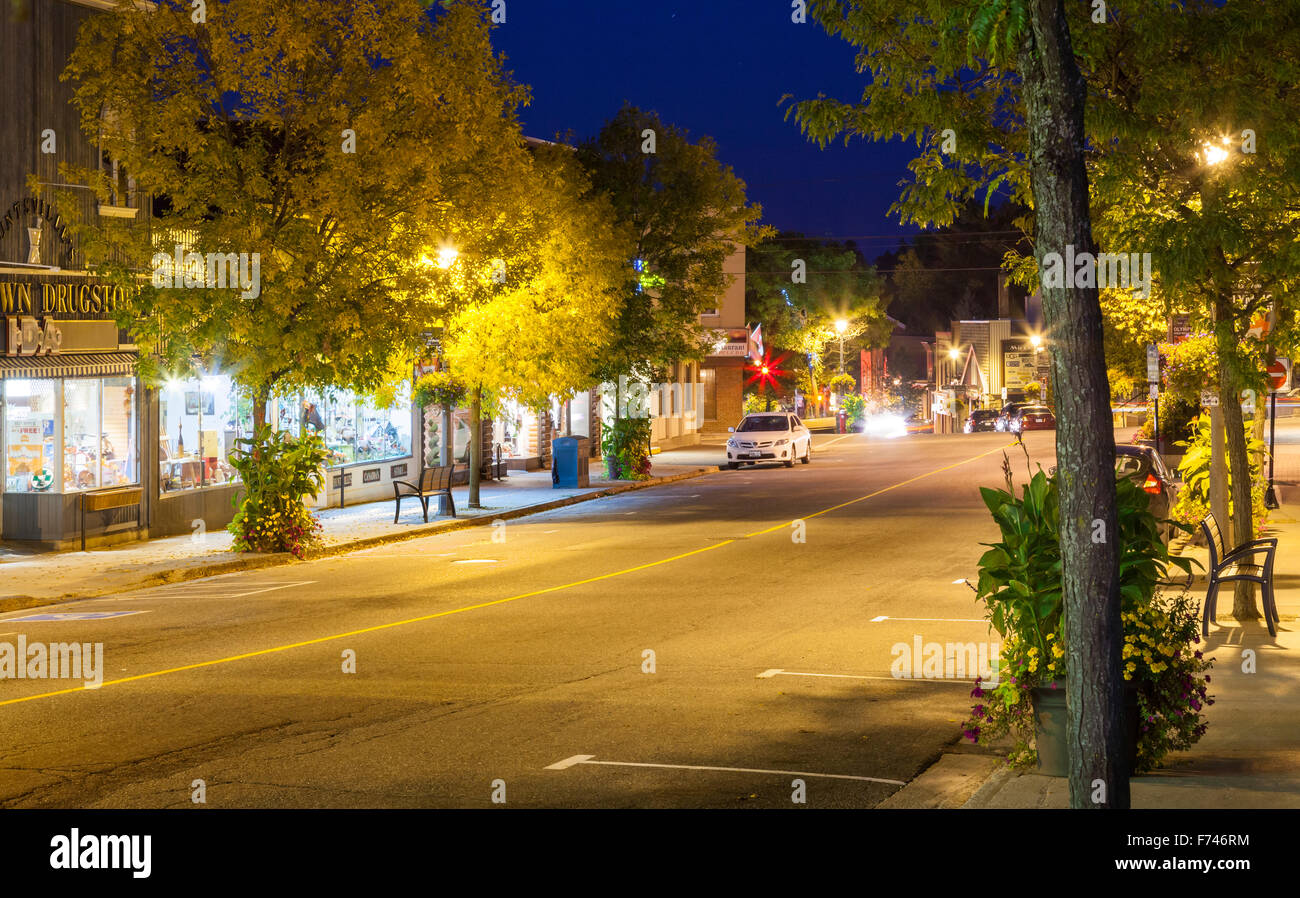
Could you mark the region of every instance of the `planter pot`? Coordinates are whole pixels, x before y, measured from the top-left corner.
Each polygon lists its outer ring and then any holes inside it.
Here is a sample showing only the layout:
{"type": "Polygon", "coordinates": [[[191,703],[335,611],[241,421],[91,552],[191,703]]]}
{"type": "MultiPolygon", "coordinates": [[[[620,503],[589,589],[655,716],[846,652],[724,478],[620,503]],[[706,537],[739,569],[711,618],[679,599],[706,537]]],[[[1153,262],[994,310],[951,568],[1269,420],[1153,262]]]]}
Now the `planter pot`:
{"type": "MultiPolygon", "coordinates": [[[[1069,757],[1067,736],[1067,718],[1066,685],[1064,681],[1056,681],[1056,688],[1038,687],[1031,691],[1038,761],[1038,773],[1042,775],[1064,777],[1069,774],[1069,757]]],[[[1131,774],[1136,764],[1138,730],[1138,707],[1136,690],[1125,686],[1124,697],[1125,741],[1128,768],[1131,774]]]]}
{"type": "Polygon", "coordinates": [[[613,480],[618,480],[621,476],[621,470],[618,462],[615,458],[611,457],[606,459],[606,470],[608,479],[613,480]]]}
{"type": "Polygon", "coordinates": [[[1048,687],[1036,687],[1031,692],[1037,753],[1037,772],[1041,775],[1063,777],[1068,775],[1067,718],[1066,690],[1064,681],[1057,681],[1055,689],[1048,687]]]}

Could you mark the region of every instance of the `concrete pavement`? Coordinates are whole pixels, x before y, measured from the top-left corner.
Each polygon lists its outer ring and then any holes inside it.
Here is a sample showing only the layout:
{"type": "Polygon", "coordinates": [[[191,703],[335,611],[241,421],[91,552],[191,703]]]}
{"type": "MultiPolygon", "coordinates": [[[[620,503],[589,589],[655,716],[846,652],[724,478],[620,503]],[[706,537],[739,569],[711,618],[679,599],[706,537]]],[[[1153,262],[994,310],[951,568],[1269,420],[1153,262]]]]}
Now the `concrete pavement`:
{"type": "MultiPolygon", "coordinates": [[[[1165,767],[1131,780],[1131,799],[1133,808],[1209,809],[1300,808],[1300,606],[1300,494],[1284,480],[1283,506],[1274,512],[1264,534],[1280,539],[1274,578],[1280,621],[1277,637],[1271,637],[1262,621],[1237,622],[1231,618],[1231,593],[1219,599],[1217,626],[1212,626],[1205,652],[1216,660],[1211,683],[1215,704],[1206,708],[1207,733],[1191,750],[1170,756],[1165,767]]],[[[1068,785],[1066,779],[1017,773],[998,763],[988,766],[988,758],[972,747],[958,746],[960,753],[945,753],[941,760],[889,800],[893,807],[1068,808],[1068,785]]],[[[1187,546],[1182,553],[1203,565],[1191,588],[1203,600],[1207,582],[1202,568],[1209,562],[1206,548],[1187,546]]],[[[1295,457],[1279,439],[1279,472],[1295,470],[1295,457]]]]}

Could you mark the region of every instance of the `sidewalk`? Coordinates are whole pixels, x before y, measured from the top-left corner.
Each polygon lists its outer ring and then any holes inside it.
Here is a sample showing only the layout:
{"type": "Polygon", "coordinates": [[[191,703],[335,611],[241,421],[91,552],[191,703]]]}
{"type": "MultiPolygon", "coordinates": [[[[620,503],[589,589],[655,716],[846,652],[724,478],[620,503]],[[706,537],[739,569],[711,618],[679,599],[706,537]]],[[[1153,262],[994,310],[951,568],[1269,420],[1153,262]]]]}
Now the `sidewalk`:
{"type": "MultiPolygon", "coordinates": [[[[291,562],[289,554],[237,554],[231,550],[232,537],[223,527],[210,532],[150,540],[83,552],[38,553],[0,544],[0,612],[159,584],[291,562]]],[[[656,454],[652,460],[652,480],[638,482],[605,480],[603,469],[593,468],[589,488],[554,489],[550,471],[512,472],[502,481],[485,481],[480,488],[481,509],[468,509],[468,487],[453,488],[458,518],[437,517],[437,499],[430,502],[430,522],[425,525],[418,500],[405,499],[398,525],[393,523],[394,503],[391,498],[341,508],[327,508],[317,513],[323,527],[323,546],[308,557],[341,552],[522,515],[687,478],[716,469],[715,455],[694,447],[656,454]]]]}
{"type": "MultiPolygon", "coordinates": [[[[1215,809],[1300,808],[1300,621],[1300,497],[1293,488],[1283,495],[1283,507],[1273,512],[1265,534],[1280,539],[1274,577],[1280,621],[1277,638],[1270,637],[1262,621],[1240,624],[1224,616],[1232,611],[1232,592],[1225,590],[1218,601],[1218,627],[1211,626],[1207,653],[1215,659],[1210,692],[1216,702],[1205,711],[1209,730],[1191,750],[1169,756],[1165,767],[1131,780],[1132,808],[1215,809]],[[1245,650],[1254,651],[1255,673],[1243,672],[1245,650]]],[[[1067,779],[1012,772],[993,755],[965,744],[936,763],[881,807],[1068,808],[1067,779]]],[[[1207,585],[1203,572],[1193,582],[1192,593],[1203,600],[1207,585]]],[[[1207,549],[1190,547],[1182,553],[1207,564],[1207,549]]]]}

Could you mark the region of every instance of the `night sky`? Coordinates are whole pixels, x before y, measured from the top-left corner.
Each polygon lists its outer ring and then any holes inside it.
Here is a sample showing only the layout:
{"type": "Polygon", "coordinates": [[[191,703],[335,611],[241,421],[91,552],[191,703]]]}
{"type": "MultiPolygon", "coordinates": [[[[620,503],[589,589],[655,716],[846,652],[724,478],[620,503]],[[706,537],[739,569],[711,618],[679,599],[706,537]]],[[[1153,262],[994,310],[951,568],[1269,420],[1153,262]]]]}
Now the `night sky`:
{"type": "Polygon", "coordinates": [[[720,158],[746,182],[749,199],[762,205],[765,223],[814,235],[856,240],[869,258],[897,246],[897,236],[912,232],[887,215],[916,147],[897,142],[873,144],[856,139],[846,149],[841,142],[821,150],[805,139],[777,102],[784,93],[803,100],[821,92],[844,99],[859,99],[864,81],[854,70],[852,47],[812,23],[793,25],[787,0],[699,0],[674,4],[658,0],[507,0],[507,22],[494,29],[494,42],[518,81],[532,87],[532,103],[521,111],[525,134],[550,139],[571,129],[578,140],[591,136],[626,100],[688,130],[693,138],[708,134],[718,142],[720,158]]]}

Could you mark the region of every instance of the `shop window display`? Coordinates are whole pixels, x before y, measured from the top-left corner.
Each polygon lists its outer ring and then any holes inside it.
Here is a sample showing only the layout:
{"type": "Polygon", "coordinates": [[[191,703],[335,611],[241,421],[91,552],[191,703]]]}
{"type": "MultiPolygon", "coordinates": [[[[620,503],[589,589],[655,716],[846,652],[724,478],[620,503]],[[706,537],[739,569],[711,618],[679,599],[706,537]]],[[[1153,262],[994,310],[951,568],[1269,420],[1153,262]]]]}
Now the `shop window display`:
{"type": "Polygon", "coordinates": [[[385,409],[348,391],[320,393],[315,391],[305,391],[297,396],[276,398],[273,419],[278,422],[278,429],[297,435],[303,432],[322,436],[330,455],[329,465],[333,466],[403,457],[411,453],[411,421],[410,388],[407,384],[398,395],[393,407],[385,409]]]}
{"type": "Polygon", "coordinates": [[[228,460],[237,440],[252,437],[252,399],[236,387],[231,378],[219,375],[169,383],[159,391],[160,423],[160,487],[163,493],[226,484],[239,480],[228,460]]]}
{"type": "Polygon", "coordinates": [[[138,483],[137,406],[134,378],[123,377],[34,380],[13,379],[4,381],[5,487],[6,492],[71,492],[138,483]],[[61,458],[57,447],[62,444],[61,458]]]}
{"type": "Polygon", "coordinates": [[[57,391],[59,380],[4,380],[5,492],[59,491],[54,477],[56,458],[57,391]]]}

